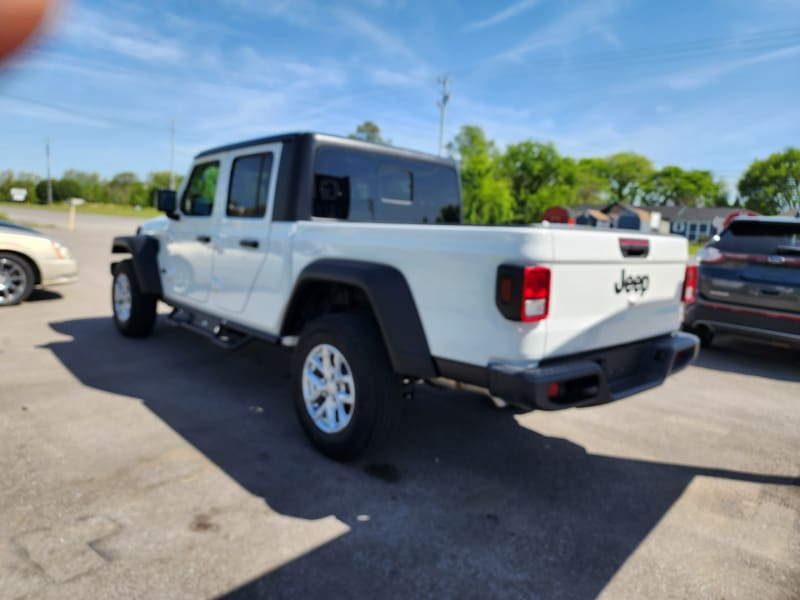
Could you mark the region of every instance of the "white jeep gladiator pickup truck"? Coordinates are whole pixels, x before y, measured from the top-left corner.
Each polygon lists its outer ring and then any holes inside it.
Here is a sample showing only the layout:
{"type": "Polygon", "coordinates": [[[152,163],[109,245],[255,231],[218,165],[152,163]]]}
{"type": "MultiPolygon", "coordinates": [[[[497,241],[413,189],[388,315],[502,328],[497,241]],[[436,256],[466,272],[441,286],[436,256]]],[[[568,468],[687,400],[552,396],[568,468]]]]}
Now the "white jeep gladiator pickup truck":
{"type": "Polygon", "coordinates": [[[692,361],[699,345],[696,337],[680,332],[681,302],[694,300],[694,267],[687,268],[687,241],[682,237],[564,226],[469,226],[460,224],[460,184],[455,163],[434,156],[319,134],[284,134],[200,152],[179,192],[157,191],[157,205],[167,215],[144,224],[135,236],[114,238],[112,252],[132,255],[112,265],[114,321],[122,335],[140,337],[153,331],[157,300],[172,306],[171,320],[230,348],[256,338],[294,348],[292,392],[300,422],[314,446],[336,459],[355,458],[381,437],[395,407],[417,382],[447,383],[482,390],[495,399],[522,409],[559,409],[602,404],[656,386],[692,361]]]}

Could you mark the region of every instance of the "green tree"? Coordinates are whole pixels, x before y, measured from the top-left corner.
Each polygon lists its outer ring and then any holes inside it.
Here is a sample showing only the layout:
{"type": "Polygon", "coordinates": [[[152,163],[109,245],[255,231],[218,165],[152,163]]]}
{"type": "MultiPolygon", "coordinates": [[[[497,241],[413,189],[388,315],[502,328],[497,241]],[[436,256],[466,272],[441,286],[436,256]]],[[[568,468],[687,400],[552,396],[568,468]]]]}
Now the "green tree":
{"type": "Polygon", "coordinates": [[[87,172],[74,169],[69,169],[64,171],[62,179],[67,179],[76,181],[80,185],[82,189],[90,188],[102,184],[102,177],[97,173],[91,172],[87,172]]]}
{"type": "Polygon", "coordinates": [[[35,184],[39,182],[42,178],[38,174],[31,172],[26,172],[22,171],[22,172],[17,173],[14,179],[18,182],[25,183],[29,182],[35,184]]]}
{"type": "Polygon", "coordinates": [[[129,172],[122,172],[114,175],[106,186],[107,188],[110,201],[116,204],[123,204],[130,205],[142,200],[142,198],[145,194],[140,191],[143,184],[135,173],[129,172]]]}
{"type": "MultiPolygon", "coordinates": [[[[14,172],[11,170],[0,171],[0,200],[5,201],[11,201],[10,191],[14,177],[14,172]]],[[[32,202],[34,198],[30,197],[28,201],[32,202]]]]}
{"type": "Polygon", "coordinates": [[[35,197],[40,204],[47,204],[47,180],[41,180],[35,187],[35,197]]]}
{"type": "Polygon", "coordinates": [[[499,159],[500,172],[509,179],[514,200],[514,223],[529,223],[540,220],[543,213],[550,206],[560,204],[575,204],[575,189],[577,173],[575,163],[571,159],[561,157],[553,144],[528,141],[510,145],[499,159]]]}
{"type": "Polygon", "coordinates": [[[771,154],[768,158],[754,161],[749,167],[738,183],[738,191],[745,207],[763,214],[776,214],[791,208],[800,208],[800,149],[789,147],[783,151],[771,154]]]}
{"type": "MultiPolygon", "coordinates": [[[[63,201],[72,198],[78,198],[82,197],[82,189],[78,182],[72,179],[68,179],[64,178],[59,180],[51,180],[52,192],[53,201],[63,201]]],[[[42,180],[37,183],[34,189],[35,196],[41,204],[47,203],[47,180],[42,180]]]]}
{"type": "Polygon", "coordinates": [[[0,192],[2,192],[0,199],[8,201],[12,200],[10,189],[14,188],[22,188],[27,191],[26,202],[34,203],[36,196],[36,183],[29,179],[19,179],[18,175],[13,180],[8,181],[0,187],[0,192]]]}
{"type": "Polygon", "coordinates": [[[463,222],[475,224],[501,224],[511,222],[514,216],[514,200],[512,196],[510,182],[501,172],[499,165],[499,154],[494,143],[487,139],[482,129],[478,126],[468,125],[462,127],[458,135],[448,146],[451,156],[460,160],[463,204],[463,222]]]}
{"type": "Polygon", "coordinates": [[[631,152],[616,153],[604,159],[589,159],[585,164],[593,174],[606,180],[609,192],[610,200],[631,204],[638,204],[642,201],[647,183],[654,171],[651,161],[645,157],[631,152]]]}
{"type": "MultiPolygon", "coordinates": [[[[155,190],[162,189],[169,189],[170,185],[171,175],[169,171],[159,171],[149,173],[146,182],[148,187],[147,192],[149,198],[152,199],[155,190]]],[[[179,175],[175,175],[175,190],[179,189],[184,178],[179,175]]]]}
{"type": "Polygon", "coordinates": [[[575,189],[574,191],[576,204],[601,204],[607,202],[609,195],[609,187],[608,180],[600,174],[602,171],[598,164],[604,163],[604,159],[585,158],[578,161],[575,165],[576,174],[575,177],[575,189]]]}
{"type": "Polygon", "coordinates": [[[135,173],[131,172],[120,172],[122,173],[115,174],[110,181],[110,185],[123,186],[129,185],[140,182],[139,178],[135,173]]]}
{"type": "Polygon", "coordinates": [[[379,126],[373,122],[368,120],[358,125],[355,132],[350,134],[348,137],[352,139],[356,139],[368,142],[386,145],[390,145],[391,141],[382,137],[379,126]]]}
{"type": "Polygon", "coordinates": [[[72,198],[82,198],[82,187],[76,180],[63,178],[54,183],[53,190],[54,200],[63,201],[72,198]]]}
{"type": "Polygon", "coordinates": [[[651,206],[685,206],[702,207],[727,206],[727,194],[724,182],[720,180],[715,181],[711,172],[703,170],[684,170],[676,166],[666,166],[653,174],[645,187],[643,199],[644,203],[651,206]]]}

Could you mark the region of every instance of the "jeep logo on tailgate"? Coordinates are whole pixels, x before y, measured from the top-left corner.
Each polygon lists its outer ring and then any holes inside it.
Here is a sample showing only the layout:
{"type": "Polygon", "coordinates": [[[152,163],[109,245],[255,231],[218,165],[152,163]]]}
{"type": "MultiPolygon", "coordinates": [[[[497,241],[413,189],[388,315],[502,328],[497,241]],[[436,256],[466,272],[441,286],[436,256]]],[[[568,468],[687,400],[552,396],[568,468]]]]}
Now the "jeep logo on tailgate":
{"type": "Polygon", "coordinates": [[[614,284],[614,289],[617,294],[619,294],[623,291],[628,292],[639,292],[640,295],[644,295],[649,286],[649,275],[626,275],[624,268],[621,273],[621,277],[620,281],[614,284]]]}

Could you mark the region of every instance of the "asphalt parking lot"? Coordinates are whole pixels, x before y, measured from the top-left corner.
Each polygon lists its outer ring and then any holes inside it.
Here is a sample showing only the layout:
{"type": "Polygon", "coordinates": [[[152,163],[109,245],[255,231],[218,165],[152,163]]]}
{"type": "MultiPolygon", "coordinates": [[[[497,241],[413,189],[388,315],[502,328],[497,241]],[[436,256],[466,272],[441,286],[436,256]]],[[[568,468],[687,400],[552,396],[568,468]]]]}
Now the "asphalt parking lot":
{"type": "Polygon", "coordinates": [[[335,464],[310,449],[295,419],[288,391],[288,354],[257,342],[231,354],[162,322],[149,340],[129,340],[117,335],[110,317],[110,239],[134,231],[136,220],[80,215],[76,232],[64,231],[64,214],[8,210],[12,217],[56,225],[46,231],[69,245],[81,264],[81,282],[39,293],[27,304],[0,310],[0,598],[385,598],[723,598],[800,599],[800,352],[731,338],[702,353],[696,364],[655,390],[608,406],[555,413],[514,414],[495,410],[478,395],[420,388],[406,407],[393,445],[378,456],[352,464],[335,464]]]}

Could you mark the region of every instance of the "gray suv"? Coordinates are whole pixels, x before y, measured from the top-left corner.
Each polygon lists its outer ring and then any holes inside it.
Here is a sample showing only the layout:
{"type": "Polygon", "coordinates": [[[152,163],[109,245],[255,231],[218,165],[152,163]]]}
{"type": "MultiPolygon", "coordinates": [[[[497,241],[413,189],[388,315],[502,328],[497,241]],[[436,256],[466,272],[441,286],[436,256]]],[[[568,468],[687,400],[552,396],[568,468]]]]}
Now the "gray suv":
{"type": "Polygon", "coordinates": [[[684,322],[685,328],[698,334],[704,346],[709,346],[718,331],[786,342],[800,346],[800,218],[766,217],[741,217],[734,220],[729,227],[713,238],[697,255],[698,267],[697,301],[687,307],[684,322]]]}

